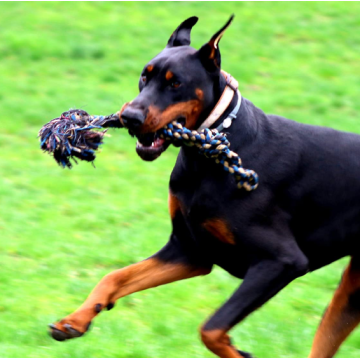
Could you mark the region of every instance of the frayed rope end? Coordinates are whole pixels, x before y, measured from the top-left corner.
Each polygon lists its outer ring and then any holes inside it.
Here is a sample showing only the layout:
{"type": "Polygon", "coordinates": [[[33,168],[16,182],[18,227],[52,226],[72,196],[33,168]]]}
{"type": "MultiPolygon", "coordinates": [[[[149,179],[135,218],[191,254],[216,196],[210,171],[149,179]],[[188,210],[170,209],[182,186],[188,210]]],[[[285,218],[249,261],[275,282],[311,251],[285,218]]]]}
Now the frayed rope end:
{"type": "Polygon", "coordinates": [[[77,163],[76,158],[91,162],[95,160],[95,152],[103,142],[103,138],[107,130],[99,130],[105,127],[122,127],[118,115],[114,114],[107,116],[90,116],[86,111],[78,109],[73,109],[61,114],[61,116],[52,120],[43,126],[39,132],[40,142],[40,147],[46,152],[52,154],[57,163],[61,166],[71,168],[72,166],[70,159],[77,163]]]}

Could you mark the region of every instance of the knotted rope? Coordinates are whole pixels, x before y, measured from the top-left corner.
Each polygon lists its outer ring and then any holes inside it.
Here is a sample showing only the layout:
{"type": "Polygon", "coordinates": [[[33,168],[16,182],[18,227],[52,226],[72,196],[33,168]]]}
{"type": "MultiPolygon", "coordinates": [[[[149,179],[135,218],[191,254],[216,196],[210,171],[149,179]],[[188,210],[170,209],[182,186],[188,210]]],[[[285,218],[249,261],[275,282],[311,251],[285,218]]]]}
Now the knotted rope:
{"type": "MultiPolygon", "coordinates": [[[[103,138],[107,130],[98,131],[101,129],[111,127],[121,128],[123,126],[119,120],[119,114],[114,114],[107,116],[90,116],[86,111],[76,109],[65,112],[59,117],[52,120],[48,123],[39,131],[40,143],[41,148],[45,151],[53,154],[54,158],[61,166],[72,168],[70,157],[76,162],[75,156],[81,160],[92,161],[95,159],[95,152],[102,143],[103,138]]],[[[190,130],[184,127],[176,121],[174,121],[158,131],[160,137],[171,142],[176,146],[186,145],[187,146],[194,146],[198,149],[199,153],[215,160],[215,162],[222,165],[224,170],[234,175],[237,183],[238,188],[243,188],[248,191],[256,189],[258,185],[258,175],[252,170],[243,168],[240,157],[234,152],[229,149],[230,144],[224,133],[220,133],[215,129],[204,129],[200,131],[190,130]]]]}
{"type": "Polygon", "coordinates": [[[224,170],[234,175],[239,189],[243,187],[248,191],[256,189],[258,185],[258,175],[252,170],[246,169],[242,167],[242,163],[240,157],[234,152],[229,149],[230,143],[227,139],[225,133],[219,133],[217,129],[204,129],[199,132],[194,130],[190,130],[182,126],[179,122],[174,121],[160,130],[160,137],[170,141],[176,146],[182,145],[191,146],[196,146],[200,154],[202,154],[209,158],[215,159],[215,162],[223,165],[224,170]]]}
{"type": "Polygon", "coordinates": [[[104,127],[122,127],[119,118],[116,114],[105,116],[91,116],[83,110],[75,109],[62,113],[61,116],[52,120],[41,128],[38,135],[40,138],[40,148],[53,155],[58,164],[64,167],[72,168],[70,160],[71,157],[77,164],[76,157],[82,160],[91,161],[95,160],[95,152],[102,143],[103,138],[107,130],[99,131],[92,131],[95,129],[101,129],[104,127]]]}

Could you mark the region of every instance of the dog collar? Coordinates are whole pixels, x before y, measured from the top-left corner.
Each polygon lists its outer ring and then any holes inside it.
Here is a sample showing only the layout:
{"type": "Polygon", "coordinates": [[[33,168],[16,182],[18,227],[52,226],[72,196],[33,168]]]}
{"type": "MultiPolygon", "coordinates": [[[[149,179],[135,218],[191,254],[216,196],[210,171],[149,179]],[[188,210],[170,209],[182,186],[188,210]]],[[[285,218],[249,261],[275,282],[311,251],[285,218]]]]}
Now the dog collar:
{"type": "Polygon", "coordinates": [[[207,118],[201,125],[198,129],[198,131],[202,130],[206,128],[210,128],[220,117],[226,110],[229,106],[236,92],[238,94],[238,100],[236,106],[228,116],[216,130],[221,131],[225,128],[229,128],[231,126],[233,118],[236,118],[237,113],[241,105],[241,95],[238,89],[238,81],[229,74],[222,70],[221,71],[226,80],[226,85],[224,90],[221,96],[216,105],[210,114],[207,118]]]}

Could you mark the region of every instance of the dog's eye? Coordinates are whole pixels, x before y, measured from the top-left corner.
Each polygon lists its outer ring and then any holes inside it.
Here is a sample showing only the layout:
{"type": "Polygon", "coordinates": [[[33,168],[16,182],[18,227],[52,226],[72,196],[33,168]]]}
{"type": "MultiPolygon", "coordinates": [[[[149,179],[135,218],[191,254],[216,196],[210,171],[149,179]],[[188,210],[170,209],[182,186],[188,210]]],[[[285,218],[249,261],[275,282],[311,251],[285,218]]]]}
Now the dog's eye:
{"type": "Polygon", "coordinates": [[[178,88],[180,86],[180,82],[178,81],[172,81],[170,85],[172,88],[178,88]]]}
{"type": "Polygon", "coordinates": [[[146,83],[147,77],[145,75],[141,77],[142,82],[145,83],[146,83]]]}

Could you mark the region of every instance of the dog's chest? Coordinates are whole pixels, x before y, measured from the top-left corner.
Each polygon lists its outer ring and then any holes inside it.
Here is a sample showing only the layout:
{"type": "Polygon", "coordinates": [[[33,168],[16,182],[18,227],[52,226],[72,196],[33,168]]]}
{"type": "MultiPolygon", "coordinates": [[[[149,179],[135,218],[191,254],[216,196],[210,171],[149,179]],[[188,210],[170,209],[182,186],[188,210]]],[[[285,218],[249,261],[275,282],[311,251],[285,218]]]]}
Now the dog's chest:
{"type": "Polygon", "coordinates": [[[217,218],[222,215],[223,217],[223,206],[225,194],[222,196],[223,186],[220,178],[226,174],[209,174],[209,169],[192,171],[187,168],[179,170],[176,166],[170,180],[170,193],[175,196],[180,205],[181,210],[183,215],[188,222],[193,225],[199,225],[212,218],[217,218]]]}
{"type": "Polygon", "coordinates": [[[190,229],[195,241],[201,246],[206,246],[207,249],[213,249],[214,253],[234,252],[235,248],[239,248],[239,243],[238,234],[235,230],[232,217],[235,214],[231,210],[232,205],[229,201],[232,191],[236,194],[236,185],[231,177],[229,185],[229,179],[226,173],[216,168],[213,163],[211,168],[196,168],[180,166],[177,164],[171,176],[170,185],[170,192],[176,201],[186,224],[190,229]]]}
{"type": "MultiPolygon", "coordinates": [[[[242,243],[241,238],[233,227],[233,223],[228,217],[223,204],[219,201],[218,197],[213,197],[207,191],[199,190],[191,193],[187,191],[177,193],[176,195],[181,205],[181,213],[185,221],[186,226],[190,229],[191,236],[195,246],[201,250],[201,252],[211,263],[216,264],[234,276],[242,279],[248,268],[248,259],[247,250],[242,243]]],[[[176,228],[172,229],[176,232],[176,228]]]]}

